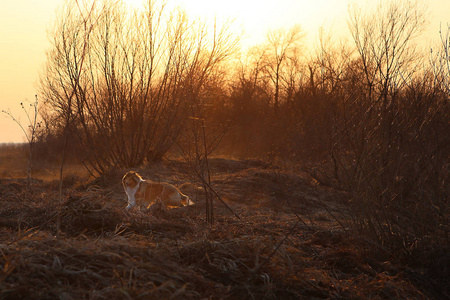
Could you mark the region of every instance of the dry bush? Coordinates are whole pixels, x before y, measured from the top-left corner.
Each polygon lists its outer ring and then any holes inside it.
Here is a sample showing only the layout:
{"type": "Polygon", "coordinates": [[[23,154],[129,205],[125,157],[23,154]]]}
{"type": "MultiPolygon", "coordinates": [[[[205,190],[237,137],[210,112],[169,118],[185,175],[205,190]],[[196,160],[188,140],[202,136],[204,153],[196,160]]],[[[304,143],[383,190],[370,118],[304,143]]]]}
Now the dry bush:
{"type": "MultiPolygon", "coordinates": [[[[265,57],[254,57],[253,61],[239,72],[230,94],[231,109],[236,119],[230,135],[236,142],[241,140],[250,153],[238,152],[238,155],[256,156],[275,161],[278,157],[285,162],[297,161],[306,166],[313,161],[319,181],[343,190],[348,196],[347,208],[337,214],[343,226],[352,228],[377,247],[417,266],[422,261],[422,266],[440,285],[435,288],[447,291],[441,279],[448,275],[447,267],[436,273],[434,261],[447,262],[448,239],[450,214],[448,203],[450,190],[448,170],[450,157],[448,71],[448,34],[442,33],[442,49],[433,52],[431,66],[418,51],[415,38],[423,31],[427,15],[418,2],[395,1],[380,3],[377,11],[365,13],[357,9],[351,12],[349,23],[355,46],[333,44],[332,40],[322,36],[317,54],[298,68],[296,75],[302,75],[293,95],[280,94],[277,103],[278,116],[274,117],[273,94],[261,72],[265,57]]],[[[231,149],[237,152],[239,145],[232,144],[231,149]]]]}
{"type": "Polygon", "coordinates": [[[162,158],[179,136],[190,113],[190,107],[202,102],[201,95],[209,90],[207,83],[214,77],[220,65],[224,63],[235,50],[240,37],[233,37],[229,32],[229,24],[214,24],[209,32],[206,22],[189,20],[185,12],[179,10],[167,11],[164,3],[150,2],[145,11],[128,11],[122,3],[115,1],[94,1],[87,24],[85,17],[76,5],[70,2],[64,7],[52,33],[53,48],[48,53],[47,65],[41,83],[41,89],[47,100],[49,123],[60,123],[53,129],[68,131],[83,147],[84,160],[94,173],[102,174],[116,167],[136,167],[147,161],[155,161],[162,158]]]}
{"type": "Polygon", "coordinates": [[[416,75],[412,72],[416,69],[410,44],[422,21],[420,13],[413,18],[409,18],[410,11],[402,6],[396,5],[387,7],[393,18],[384,20],[381,14],[376,16],[395,28],[389,33],[385,33],[384,27],[378,27],[372,22],[364,23],[358,14],[352,21],[353,32],[360,56],[360,74],[355,73],[356,78],[362,78],[361,84],[356,86],[353,93],[340,106],[341,114],[335,117],[336,127],[332,154],[335,160],[335,174],[352,197],[351,216],[356,227],[371,238],[387,248],[408,253],[421,239],[431,235],[437,243],[436,247],[449,246],[444,244],[441,235],[449,230],[446,225],[449,217],[447,198],[449,190],[446,183],[449,179],[447,167],[449,157],[448,136],[449,125],[446,121],[449,117],[448,95],[442,93],[433,76],[426,68],[416,75]],[[368,40],[383,47],[367,47],[361,43],[368,40]],[[397,28],[401,24],[411,32],[405,36],[405,32],[397,28]],[[402,41],[402,48],[397,47],[395,43],[402,41]],[[385,70],[386,62],[390,67],[385,70]],[[385,61],[391,55],[391,60],[385,61]],[[398,38],[393,39],[389,34],[398,38]]]}

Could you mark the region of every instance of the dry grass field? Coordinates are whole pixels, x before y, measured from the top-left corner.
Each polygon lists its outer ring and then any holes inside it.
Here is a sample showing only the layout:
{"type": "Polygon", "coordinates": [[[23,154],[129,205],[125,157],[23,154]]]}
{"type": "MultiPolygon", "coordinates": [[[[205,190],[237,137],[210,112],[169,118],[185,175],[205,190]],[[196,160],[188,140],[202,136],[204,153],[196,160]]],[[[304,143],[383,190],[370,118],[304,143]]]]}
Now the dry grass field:
{"type": "Polygon", "coordinates": [[[126,170],[121,170],[97,180],[88,181],[75,174],[66,180],[64,202],[59,204],[56,180],[41,179],[33,181],[32,190],[28,192],[23,174],[10,175],[5,167],[8,160],[3,152],[0,189],[0,299],[366,299],[426,299],[443,297],[434,288],[442,280],[395,259],[394,255],[343,227],[340,210],[346,199],[346,194],[320,184],[307,174],[300,171],[275,166],[256,160],[211,159],[212,181],[217,191],[238,216],[240,220],[219,201],[215,202],[215,223],[211,226],[205,223],[205,205],[201,190],[186,175],[188,166],[180,161],[165,162],[138,170],[144,177],[173,183],[194,200],[196,206],[171,209],[167,211],[156,208],[146,213],[136,210],[126,213],[126,196],[119,181],[126,170]],[[56,228],[60,219],[60,233],[56,228]]]}
{"type": "Polygon", "coordinates": [[[0,145],[0,299],[423,299],[450,299],[450,25],[442,25],[433,36],[423,36],[431,16],[419,1],[383,1],[372,7],[348,6],[348,40],[325,29],[308,34],[301,25],[269,31],[259,44],[246,45],[245,33],[230,20],[201,19],[162,1],[151,0],[143,11],[132,11],[120,1],[64,1],[48,33],[49,46],[36,88],[36,100],[19,103],[27,118],[23,124],[9,109],[1,111],[24,130],[28,145],[0,145]],[[194,201],[194,206],[167,209],[159,204],[145,210],[126,210],[127,200],[120,180],[131,167],[146,179],[173,184],[194,201]],[[425,47],[424,40],[437,41],[425,47]]]}

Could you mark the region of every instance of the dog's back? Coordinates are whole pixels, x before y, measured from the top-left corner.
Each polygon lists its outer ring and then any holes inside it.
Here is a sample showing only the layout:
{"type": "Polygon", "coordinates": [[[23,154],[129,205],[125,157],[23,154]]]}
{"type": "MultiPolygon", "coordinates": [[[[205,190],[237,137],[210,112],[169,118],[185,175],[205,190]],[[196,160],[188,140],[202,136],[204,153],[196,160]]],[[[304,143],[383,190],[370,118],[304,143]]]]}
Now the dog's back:
{"type": "Polygon", "coordinates": [[[141,187],[136,194],[136,199],[146,206],[153,204],[156,200],[159,197],[166,206],[182,206],[193,205],[193,202],[189,198],[189,197],[181,193],[178,188],[168,183],[159,183],[148,180],[145,180],[145,182],[142,182],[141,187]]]}

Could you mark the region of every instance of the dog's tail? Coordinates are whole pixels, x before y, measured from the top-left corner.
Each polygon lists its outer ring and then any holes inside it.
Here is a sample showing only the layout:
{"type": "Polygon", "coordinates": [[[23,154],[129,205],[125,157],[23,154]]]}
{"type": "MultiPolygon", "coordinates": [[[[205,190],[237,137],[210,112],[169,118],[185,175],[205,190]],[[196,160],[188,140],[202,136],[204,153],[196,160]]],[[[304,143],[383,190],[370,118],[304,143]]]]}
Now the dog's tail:
{"type": "Polygon", "coordinates": [[[182,202],[184,206],[191,206],[195,204],[189,197],[183,194],[181,194],[182,202]]]}

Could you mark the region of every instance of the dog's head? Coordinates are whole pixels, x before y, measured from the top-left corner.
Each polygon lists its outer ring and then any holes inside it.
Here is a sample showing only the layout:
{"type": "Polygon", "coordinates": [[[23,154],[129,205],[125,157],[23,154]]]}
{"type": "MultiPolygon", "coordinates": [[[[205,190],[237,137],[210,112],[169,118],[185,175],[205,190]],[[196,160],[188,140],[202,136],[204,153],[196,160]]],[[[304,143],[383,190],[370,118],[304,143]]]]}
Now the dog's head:
{"type": "Polygon", "coordinates": [[[133,188],[137,186],[142,179],[140,175],[137,173],[133,171],[130,171],[126,173],[122,179],[122,182],[125,189],[129,188],[133,188]]]}

